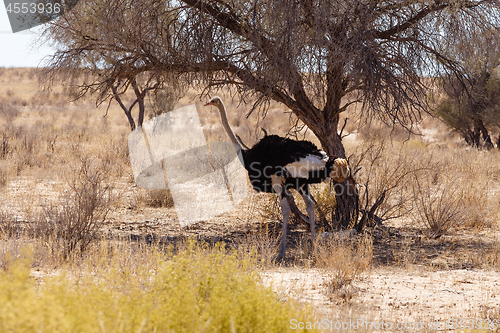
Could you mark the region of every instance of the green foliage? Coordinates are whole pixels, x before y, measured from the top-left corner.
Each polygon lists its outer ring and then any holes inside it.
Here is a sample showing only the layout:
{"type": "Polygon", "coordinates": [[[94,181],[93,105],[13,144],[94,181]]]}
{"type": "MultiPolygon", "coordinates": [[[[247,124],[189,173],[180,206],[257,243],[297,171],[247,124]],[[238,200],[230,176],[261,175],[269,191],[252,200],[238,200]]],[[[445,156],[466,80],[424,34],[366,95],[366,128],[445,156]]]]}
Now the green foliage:
{"type": "Polygon", "coordinates": [[[223,248],[208,249],[192,242],[183,251],[169,259],[157,252],[157,268],[153,270],[140,267],[134,270],[119,264],[118,260],[103,260],[98,266],[78,274],[59,274],[55,277],[45,278],[39,288],[30,273],[30,260],[24,259],[11,262],[5,271],[0,271],[0,332],[7,332],[281,332],[290,331],[290,319],[304,320],[306,313],[291,302],[281,303],[276,294],[259,282],[258,274],[253,271],[254,263],[250,258],[237,259],[237,253],[229,253],[223,248]]]}

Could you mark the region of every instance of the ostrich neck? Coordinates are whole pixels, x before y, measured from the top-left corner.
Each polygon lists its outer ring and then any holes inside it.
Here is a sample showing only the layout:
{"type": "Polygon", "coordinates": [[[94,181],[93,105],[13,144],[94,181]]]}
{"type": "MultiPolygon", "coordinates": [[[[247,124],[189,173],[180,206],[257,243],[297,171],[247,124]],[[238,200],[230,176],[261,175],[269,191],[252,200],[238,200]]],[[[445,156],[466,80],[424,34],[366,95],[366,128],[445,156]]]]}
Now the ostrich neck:
{"type": "Polygon", "coordinates": [[[232,143],[236,145],[239,150],[243,150],[241,146],[237,140],[230,126],[228,121],[226,112],[224,104],[223,106],[222,104],[219,108],[222,124],[228,135],[232,143]]]}

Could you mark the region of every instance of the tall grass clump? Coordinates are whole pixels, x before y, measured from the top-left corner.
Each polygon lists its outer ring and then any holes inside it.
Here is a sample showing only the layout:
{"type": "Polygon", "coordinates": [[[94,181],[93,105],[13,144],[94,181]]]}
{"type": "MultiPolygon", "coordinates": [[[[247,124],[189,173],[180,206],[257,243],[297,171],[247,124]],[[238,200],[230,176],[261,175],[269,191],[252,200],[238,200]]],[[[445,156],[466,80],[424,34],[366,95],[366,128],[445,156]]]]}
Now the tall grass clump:
{"type": "Polygon", "coordinates": [[[386,142],[373,140],[369,142],[364,142],[357,147],[349,161],[358,185],[359,201],[362,224],[374,225],[378,222],[394,219],[403,218],[411,213],[414,207],[413,203],[412,180],[432,171],[436,163],[433,159],[433,152],[422,150],[419,142],[409,142],[405,144],[390,144],[386,142]]]}
{"type": "Polygon", "coordinates": [[[371,266],[373,255],[373,243],[370,236],[362,236],[357,241],[353,240],[339,238],[332,235],[331,237],[320,238],[317,243],[315,254],[316,263],[317,267],[325,271],[328,277],[325,283],[327,296],[332,299],[337,298],[348,300],[353,297],[351,285],[356,279],[362,277],[368,270],[371,266]]]}
{"type": "Polygon", "coordinates": [[[273,267],[278,251],[280,236],[272,234],[274,233],[270,230],[268,224],[264,226],[260,225],[258,230],[248,234],[241,240],[237,243],[237,247],[240,252],[254,255],[257,259],[261,267],[273,267]]]}
{"type": "Polygon", "coordinates": [[[78,274],[64,273],[44,278],[39,284],[30,276],[30,260],[22,259],[11,262],[6,270],[0,271],[0,331],[5,332],[214,332],[290,332],[290,319],[305,321],[308,311],[291,302],[282,303],[271,289],[263,286],[254,270],[253,260],[249,258],[239,259],[237,254],[228,252],[222,246],[210,249],[193,242],[172,257],[156,252],[156,269],[137,267],[133,269],[122,266],[113,259],[103,260],[98,267],[92,266],[78,274]]]}
{"type": "Polygon", "coordinates": [[[159,208],[169,208],[174,207],[174,202],[173,198],[169,189],[151,190],[147,191],[145,199],[146,206],[150,207],[159,208]]]}

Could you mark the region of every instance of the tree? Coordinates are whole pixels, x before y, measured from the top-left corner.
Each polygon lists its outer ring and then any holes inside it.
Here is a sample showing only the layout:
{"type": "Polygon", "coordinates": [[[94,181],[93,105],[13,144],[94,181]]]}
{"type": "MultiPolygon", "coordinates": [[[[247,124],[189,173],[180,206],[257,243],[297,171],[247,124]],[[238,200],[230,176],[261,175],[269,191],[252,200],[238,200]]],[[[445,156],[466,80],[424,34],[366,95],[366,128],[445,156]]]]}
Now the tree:
{"type": "MultiPolygon", "coordinates": [[[[58,50],[52,58],[42,76],[49,87],[56,80],[65,79],[74,81],[74,77],[81,77],[82,72],[89,75],[83,75],[83,83],[80,84],[77,99],[89,93],[97,96],[96,101],[98,105],[104,102],[116,101],[124,112],[128,120],[131,130],[142,125],[145,115],[145,103],[148,93],[156,96],[158,92],[168,89],[175,89],[169,82],[170,73],[159,69],[149,71],[139,57],[130,52],[139,48],[143,41],[155,42],[147,36],[159,37],[147,29],[143,29],[143,21],[151,23],[149,28],[157,31],[169,26],[169,22],[157,21],[161,15],[168,7],[159,1],[132,1],[128,4],[122,1],[111,3],[105,1],[83,2],[64,16],[48,25],[44,35],[56,43],[58,50]],[[136,97],[129,107],[125,105],[121,97],[128,89],[132,89],[136,97]],[[132,110],[137,106],[138,110],[137,121],[132,115],[132,110]]],[[[167,94],[169,99],[174,98],[175,93],[167,94]]],[[[170,21],[175,19],[170,16],[170,21]]]]}
{"type": "MultiPolygon", "coordinates": [[[[300,121],[317,136],[324,150],[331,156],[346,157],[339,129],[339,117],[350,105],[360,104],[360,117],[367,122],[376,117],[390,124],[398,124],[411,130],[427,107],[425,77],[446,74],[463,77],[463,68],[445,52],[447,46],[460,36],[468,35],[472,45],[481,31],[493,28],[493,22],[499,22],[499,2],[495,0],[472,1],[412,0],[407,1],[349,0],[334,1],[324,0],[255,0],[250,2],[239,0],[126,0],[96,1],[82,0],[75,9],[52,24],[46,32],[48,37],[58,42],[61,49],[53,57],[50,66],[57,69],[72,69],[84,66],[102,74],[98,80],[82,87],[99,93],[99,99],[114,98],[113,85],[120,81],[124,90],[138,74],[148,75],[146,81],[158,89],[169,82],[175,82],[179,91],[190,85],[203,88],[203,96],[228,85],[235,87],[239,97],[243,101],[250,97],[255,101],[251,111],[264,115],[270,99],[285,104],[300,121]]],[[[335,218],[343,229],[358,220],[358,198],[353,177],[335,186],[337,205],[335,218]]]]}
{"type": "Polygon", "coordinates": [[[453,80],[446,85],[445,91],[446,97],[440,104],[436,111],[438,116],[449,126],[459,133],[468,145],[477,148],[485,147],[489,149],[494,147],[491,137],[491,131],[499,126],[500,122],[500,86],[498,86],[500,79],[498,70],[490,71],[486,69],[481,73],[470,78],[470,85],[469,89],[460,82],[453,80]]]}
{"type": "MultiPolygon", "coordinates": [[[[491,131],[498,128],[500,124],[500,52],[498,40],[499,34],[486,32],[478,45],[474,48],[469,48],[467,40],[458,40],[454,48],[449,48],[448,51],[455,53],[461,64],[466,69],[467,77],[465,81],[455,77],[447,77],[443,89],[445,97],[441,102],[436,110],[439,117],[448,125],[459,133],[469,145],[477,148],[484,147],[488,149],[493,147],[491,136],[491,131]]],[[[498,141],[500,145],[500,136],[498,141]]]]}

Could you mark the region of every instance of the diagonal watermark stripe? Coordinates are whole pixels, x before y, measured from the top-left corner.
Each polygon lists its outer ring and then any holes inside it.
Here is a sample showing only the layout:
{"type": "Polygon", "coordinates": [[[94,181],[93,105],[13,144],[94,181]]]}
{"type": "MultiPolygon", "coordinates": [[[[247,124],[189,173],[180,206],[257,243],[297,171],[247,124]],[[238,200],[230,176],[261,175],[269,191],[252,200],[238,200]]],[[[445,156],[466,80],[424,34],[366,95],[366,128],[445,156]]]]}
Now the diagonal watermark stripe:
{"type": "Polygon", "coordinates": [[[72,9],[78,2],[78,0],[4,0],[4,4],[11,27],[13,33],[19,32],[25,30],[44,24],[61,16],[72,9]]]}
{"type": "Polygon", "coordinates": [[[247,175],[236,149],[232,143],[220,142],[206,142],[196,108],[193,104],[161,115],[144,123],[142,127],[135,130],[130,134],[128,139],[131,164],[136,184],[140,187],[148,189],[164,189],[168,187],[172,195],[179,222],[183,226],[209,219],[215,216],[227,211],[243,200],[247,194],[247,175]]]}

